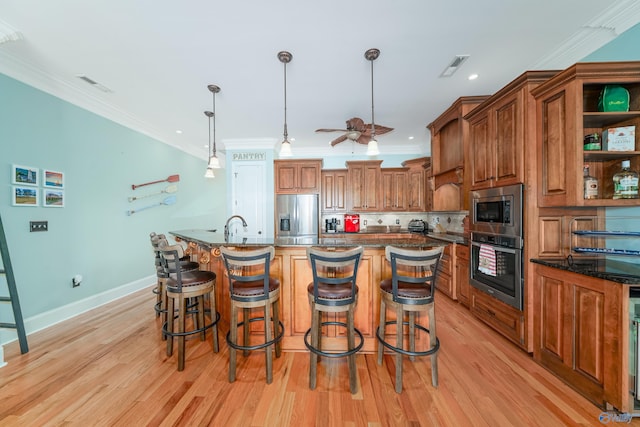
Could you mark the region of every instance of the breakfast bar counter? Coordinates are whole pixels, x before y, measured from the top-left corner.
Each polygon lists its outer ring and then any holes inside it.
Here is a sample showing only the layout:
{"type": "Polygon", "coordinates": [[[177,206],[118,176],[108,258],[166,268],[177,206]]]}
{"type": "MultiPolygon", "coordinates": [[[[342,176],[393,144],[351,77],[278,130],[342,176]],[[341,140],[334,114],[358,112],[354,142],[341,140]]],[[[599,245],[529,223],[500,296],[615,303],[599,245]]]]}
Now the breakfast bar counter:
{"type": "MultiPolygon", "coordinates": [[[[311,317],[306,286],[312,282],[312,272],[306,254],[306,248],[310,246],[340,249],[355,246],[364,246],[364,252],[359,268],[357,281],[358,289],[358,304],[355,315],[355,324],[364,336],[363,352],[374,352],[376,348],[375,332],[379,316],[379,284],[382,279],[391,277],[390,265],[385,258],[385,246],[390,245],[402,247],[427,249],[439,246],[447,246],[448,242],[431,238],[422,234],[392,233],[365,236],[357,233],[327,238],[238,238],[231,236],[226,242],[222,233],[204,230],[182,230],[169,232],[178,241],[187,242],[187,252],[193,260],[198,261],[201,269],[215,272],[217,276],[216,289],[217,308],[221,315],[221,323],[224,330],[230,316],[229,283],[220,254],[219,246],[252,247],[271,245],[275,247],[275,256],[271,266],[271,275],[278,278],[281,284],[280,311],[285,328],[285,334],[281,343],[284,351],[307,351],[304,342],[304,334],[311,326],[311,317]]],[[[324,327],[323,347],[329,350],[344,348],[344,338],[340,338],[344,331],[334,326],[324,327]]],[[[264,332],[252,323],[251,334],[259,335],[264,332]]],[[[418,323],[426,326],[426,316],[417,318],[418,323]]],[[[426,336],[420,338],[426,340],[426,336]]]]}

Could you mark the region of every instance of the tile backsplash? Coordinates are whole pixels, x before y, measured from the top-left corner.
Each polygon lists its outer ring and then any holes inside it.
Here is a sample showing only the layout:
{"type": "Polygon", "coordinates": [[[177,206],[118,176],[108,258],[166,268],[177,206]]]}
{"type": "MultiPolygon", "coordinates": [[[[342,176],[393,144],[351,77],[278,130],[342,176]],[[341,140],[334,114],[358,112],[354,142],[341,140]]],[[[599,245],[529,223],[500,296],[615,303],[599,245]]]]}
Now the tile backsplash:
{"type": "MultiPolygon", "coordinates": [[[[420,219],[424,220],[429,224],[429,228],[435,232],[450,232],[463,233],[463,219],[468,215],[468,211],[456,211],[454,212],[404,212],[392,213],[388,212],[382,213],[360,213],[361,231],[368,225],[400,225],[402,229],[406,229],[409,222],[414,219],[420,219]]],[[[339,222],[338,231],[342,231],[344,226],[344,215],[340,214],[326,214],[321,216],[321,224],[324,224],[326,219],[336,218],[339,222]]]]}

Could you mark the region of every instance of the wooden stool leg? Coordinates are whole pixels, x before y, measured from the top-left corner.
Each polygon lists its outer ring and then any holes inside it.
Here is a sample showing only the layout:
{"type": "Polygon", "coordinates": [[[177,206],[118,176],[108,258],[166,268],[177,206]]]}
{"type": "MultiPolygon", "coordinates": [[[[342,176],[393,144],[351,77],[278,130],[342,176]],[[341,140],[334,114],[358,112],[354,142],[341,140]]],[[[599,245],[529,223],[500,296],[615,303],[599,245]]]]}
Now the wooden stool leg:
{"type": "MultiPolygon", "coordinates": [[[[311,327],[311,344],[313,348],[319,349],[319,334],[320,312],[316,308],[314,303],[311,303],[312,324],[311,327]]],[[[317,371],[318,355],[313,352],[310,352],[310,370],[309,383],[310,389],[314,390],[316,388],[317,378],[317,371]]]]}
{"type": "MultiPolygon", "coordinates": [[[[409,347],[410,351],[415,352],[415,340],[416,336],[415,319],[415,312],[410,310],[409,315],[409,347]]],[[[410,361],[415,361],[415,356],[410,356],[410,361]]]]}
{"type": "MultiPolygon", "coordinates": [[[[379,333],[382,339],[386,338],[385,337],[386,321],[386,302],[385,304],[382,294],[380,297],[380,314],[379,329],[379,333]]],[[[380,342],[378,342],[378,353],[377,362],[380,366],[382,364],[384,349],[384,345],[380,342]]]]}
{"type": "MultiPolygon", "coordinates": [[[[160,311],[161,319],[163,326],[167,321],[168,317],[167,315],[168,311],[167,302],[166,285],[165,280],[167,280],[163,278],[158,280],[158,288],[160,300],[160,311]]],[[[163,334],[163,339],[167,339],[166,335],[163,334]]]]}
{"type": "MultiPolygon", "coordinates": [[[[216,302],[215,287],[211,290],[209,299],[210,303],[210,307],[211,319],[212,323],[216,319],[217,315],[217,307],[216,302]]],[[[218,354],[219,351],[218,328],[217,322],[212,328],[212,335],[213,351],[218,354]]]]}
{"type": "MultiPolygon", "coordinates": [[[[175,301],[173,297],[167,297],[167,312],[166,329],[168,333],[172,333],[174,329],[174,305],[175,301]]],[[[167,341],[166,356],[172,356],[173,352],[173,336],[167,335],[167,341]]]]}
{"type": "MultiPolygon", "coordinates": [[[[396,336],[396,346],[399,348],[403,348],[403,312],[401,304],[396,304],[396,329],[397,327],[396,336]]],[[[403,356],[400,352],[396,352],[396,385],[395,389],[397,393],[401,393],[402,389],[402,370],[403,356]]]]}
{"type": "MultiPolygon", "coordinates": [[[[355,348],[355,342],[354,319],[354,311],[355,307],[350,307],[347,313],[347,326],[348,350],[351,350],[355,348]]],[[[349,375],[350,383],[350,388],[351,394],[355,394],[357,391],[357,382],[356,359],[356,354],[351,354],[353,355],[348,356],[349,375]]]]}
{"type": "MultiPolygon", "coordinates": [[[[197,312],[198,319],[198,323],[197,328],[204,328],[205,324],[205,311],[204,296],[198,296],[197,299],[198,314],[197,312]]],[[[201,333],[201,340],[204,341],[206,340],[206,329],[202,329],[204,330],[201,333]]]]}
{"type": "MultiPolygon", "coordinates": [[[[244,308],[243,311],[243,323],[244,321],[243,330],[243,344],[244,346],[248,346],[249,341],[250,319],[250,309],[248,308],[244,308]]],[[[246,357],[250,354],[248,350],[244,350],[243,352],[243,356],[246,357]]]]}
{"type": "MultiPolygon", "coordinates": [[[[235,344],[238,342],[237,326],[238,318],[237,320],[238,313],[238,309],[235,303],[232,300],[231,307],[231,311],[229,338],[231,342],[235,344]]],[[[237,351],[233,347],[229,346],[229,382],[234,382],[236,374],[236,365],[237,351]]]]}
{"type": "MultiPolygon", "coordinates": [[[[435,312],[435,308],[433,303],[431,303],[428,312],[429,322],[429,326],[430,344],[432,348],[436,345],[437,341],[436,329],[435,312]]],[[[432,375],[432,384],[434,387],[438,387],[438,377],[437,356],[437,352],[435,352],[431,355],[432,375]]]]}
{"type": "MultiPolygon", "coordinates": [[[[264,324],[264,331],[265,343],[271,339],[271,304],[268,299],[266,301],[265,299],[264,314],[265,319],[264,324]]],[[[271,345],[265,347],[266,380],[267,384],[271,384],[273,376],[272,373],[272,364],[273,356],[272,358],[273,349],[271,345]]]]}
{"type": "MultiPolygon", "coordinates": [[[[279,334],[279,299],[273,302],[273,325],[274,337],[279,334]]],[[[281,355],[281,345],[280,341],[275,343],[275,354],[278,359],[281,355]]]]}
{"type": "Polygon", "coordinates": [[[187,306],[186,308],[187,302],[182,293],[180,293],[178,300],[179,305],[178,320],[178,331],[181,335],[178,336],[178,371],[184,370],[185,352],[185,337],[183,334],[185,330],[185,321],[187,306]]]}

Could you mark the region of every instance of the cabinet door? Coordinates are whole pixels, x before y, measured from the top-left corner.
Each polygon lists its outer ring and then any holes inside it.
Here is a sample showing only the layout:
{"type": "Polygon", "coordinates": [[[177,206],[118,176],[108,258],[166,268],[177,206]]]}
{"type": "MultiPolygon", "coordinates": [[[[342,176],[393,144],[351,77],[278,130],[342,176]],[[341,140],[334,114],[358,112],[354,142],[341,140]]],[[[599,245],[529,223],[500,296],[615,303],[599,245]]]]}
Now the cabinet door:
{"type": "Polygon", "coordinates": [[[540,101],[538,110],[541,115],[542,128],[540,129],[539,146],[538,152],[541,156],[542,165],[538,172],[540,177],[538,202],[542,207],[571,205],[569,185],[567,178],[567,152],[565,148],[569,142],[566,137],[567,118],[566,95],[564,90],[540,101]]]}
{"type": "Polygon", "coordinates": [[[521,92],[517,92],[514,96],[508,97],[495,107],[493,114],[495,122],[495,136],[494,165],[495,179],[493,185],[498,186],[509,185],[523,182],[521,171],[522,167],[521,163],[523,159],[521,144],[525,137],[522,114],[521,92]]]}
{"type": "Polygon", "coordinates": [[[407,207],[409,211],[425,211],[425,175],[424,170],[409,169],[407,180],[407,207]]]}
{"type": "Polygon", "coordinates": [[[322,212],[345,212],[347,208],[346,202],[347,180],[347,170],[333,170],[331,171],[322,171],[322,183],[321,190],[322,212]]]}
{"type": "Polygon", "coordinates": [[[294,163],[276,163],[275,168],[275,192],[283,194],[297,193],[297,182],[296,178],[297,174],[297,165],[294,163]]]}
{"type": "Polygon", "coordinates": [[[380,166],[365,165],[363,189],[364,187],[364,197],[366,210],[380,210],[380,194],[379,196],[380,188],[380,166]]]}
{"type": "Polygon", "coordinates": [[[454,280],[453,277],[453,264],[455,260],[452,257],[452,250],[453,244],[448,244],[445,248],[438,266],[438,276],[436,280],[436,288],[452,299],[457,299],[454,280]]]}
{"type": "Polygon", "coordinates": [[[375,211],[380,210],[380,197],[379,193],[380,189],[380,167],[381,161],[367,162],[347,162],[348,168],[348,180],[350,201],[349,206],[349,210],[360,211],[375,211]]]}
{"type": "Polygon", "coordinates": [[[320,166],[318,162],[301,162],[298,166],[298,191],[304,193],[315,193],[319,191],[320,187],[320,166]]]}
{"type": "Polygon", "coordinates": [[[492,187],[493,173],[492,149],[493,145],[489,139],[489,121],[486,115],[470,124],[470,131],[471,159],[472,179],[471,183],[472,189],[478,189],[492,187]]]}
{"type": "Polygon", "coordinates": [[[381,173],[382,185],[383,188],[382,193],[383,202],[382,203],[382,209],[385,211],[405,211],[407,207],[406,199],[407,175],[406,171],[386,171],[386,170],[381,173]]]}
{"type": "Polygon", "coordinates": [[[470,303],[469,263],[469,250],[468,246],[460,245],[456,245],[456,262],[455,267],[456,269],[457,295],[459,302],[468,307],[470,303]]]}

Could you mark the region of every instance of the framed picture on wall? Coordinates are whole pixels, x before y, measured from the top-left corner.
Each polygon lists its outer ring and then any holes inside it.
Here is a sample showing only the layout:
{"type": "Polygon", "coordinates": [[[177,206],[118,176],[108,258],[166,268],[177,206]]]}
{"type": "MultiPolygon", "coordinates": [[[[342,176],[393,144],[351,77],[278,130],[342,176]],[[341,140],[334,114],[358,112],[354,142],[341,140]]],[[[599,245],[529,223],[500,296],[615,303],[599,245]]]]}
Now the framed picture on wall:
{"type": "Polygon", "coordinates": [[[15,206],[39,206],[39,189],[31,187],[19,186],[12,186],[12,204],[15,206]]]}
{"type": "Polygon", "coordinates": [[[45,188],[41,191],[43,191],[43,207],[64,207],[64,191],[62,190],[45,188]]]}
{"type": "Polygon", "coordinates": [[[21,185],[30,185],[35,186],[39,185],[39,178],[38,169],[31,167],[16,165],[12,165],[12,172],[11,180],[12,184],[21,185]]]}
{"type": "Polygon", "coordinates": [[[44,187],[51,188],[56,188],[60,189],[64,188],[64,174],[61,172],[44,169],[43,172],[43,183],[44,187]]]}

